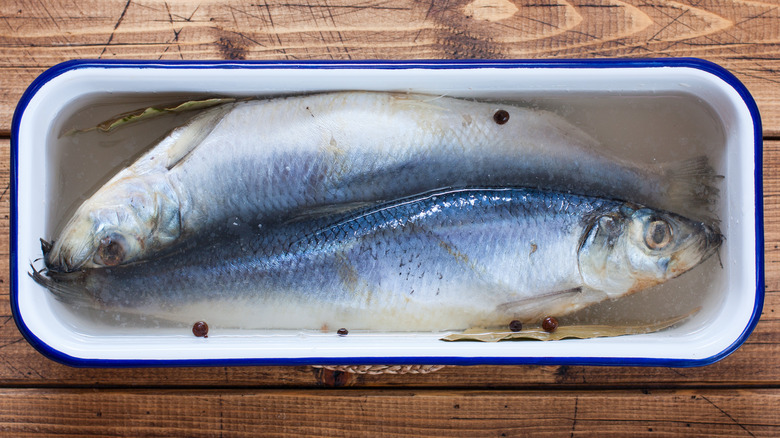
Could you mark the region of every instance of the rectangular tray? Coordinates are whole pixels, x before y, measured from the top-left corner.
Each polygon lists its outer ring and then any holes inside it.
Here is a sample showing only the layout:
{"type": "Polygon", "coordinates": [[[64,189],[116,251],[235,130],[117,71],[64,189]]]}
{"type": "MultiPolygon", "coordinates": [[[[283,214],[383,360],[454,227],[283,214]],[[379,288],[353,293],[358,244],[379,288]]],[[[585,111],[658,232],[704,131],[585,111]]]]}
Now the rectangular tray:
{"type": "MultiPolygon", "coordinates": [[[[70,61],[51,68],[34,81],[20,100],[13,120],[11,194],[11,302],[16,323],[27,340],[47,357],[74,366],[101,366],[339,364],[573,364],[694,366],[710,364],[735,351],[753,330],[761,312],[764,289],[761,122],[756,105],[745,87],[732,75],[717,65],[697,59],[647,60],[335,62],[206,62],[70,61]],[[649,160],[704,152],[723,179],[717,213],[725,239],[718,258],[713,256],[697,274],[688,273],[658,295],[637,294],[620,303],[608,303],[594,311],[631,322],[633,308],[642,308],[659,318],[683,314],[695,307],[701,308],[694,316],[667,330],[650,334],[579,340],[484,343],[440,341],[441,333],[353,333],[341,338],[334,333],[224,330],[199,339],[186,329],[148,328],[109,329],[75,318],[30,278],[31,264],[41,257],[39,238],[51,236],[58,219],[112,172],[110,168],[94,170],[96,162],[120,166],[140,151],[137,146],[123,147],[121,138],[112,137],[119,148],[97,147],[70,154],[61,144],[68,122],[77,119],[86,124],[102,121],[101,117],[151,104],[205,96],[269,96],[334,90],[398,91],[515,102],[556,111],[611,148],[649,160]]],[[[141,135],[146,145],[166,131],[151,123],[141,135]]]]}

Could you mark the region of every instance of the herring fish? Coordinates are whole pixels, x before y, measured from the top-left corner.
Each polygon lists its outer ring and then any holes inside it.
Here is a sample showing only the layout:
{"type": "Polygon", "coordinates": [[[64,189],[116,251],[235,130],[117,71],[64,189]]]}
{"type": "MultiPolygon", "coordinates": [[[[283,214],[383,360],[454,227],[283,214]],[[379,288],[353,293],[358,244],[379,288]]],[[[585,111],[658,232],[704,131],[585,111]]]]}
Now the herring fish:
{"type": "Polygon", "coordinates": [[[209,234],[187,242],[162,257],[125,265],[67,273],[34,271],[31,275],[64,303],[109,312],[124,312],[185,323],[201,320],[226,327],[288,329],[319,329],[323,327],[396,331],[434,331],[506,324],[513,320],[536,322],[549,315],[560,316],[607,299],[615,299],[664,282],[691,269],[716,252],[723,238],[715,227],[673,214],[613,200],[525,188],[465,188],[435,191],[359,209],[288,221],[266,229],[251,228],[234,235],[209,234]]]}
{"type": "Polygon", "coordinates": [[[233,103],[206,110],[168,135],[128,167],[120,171],[78,208],[51,245],[44,242],[45,264],[50,271],[70,272],[83,268],[115,266],[152,257],[183,240],[234,218],[264,226],[296,211],[318,211],[334,204],[356,204],[395,199],[444,187],[473,186],[526,186],[634,201],[694,218],[714,200],[713,172],[703,156],[668,165],[641,166],[601,153],[595,140],[559,116],[549,112],[507,105],[424,95],[377,92],[339,92],[233,103]]]}

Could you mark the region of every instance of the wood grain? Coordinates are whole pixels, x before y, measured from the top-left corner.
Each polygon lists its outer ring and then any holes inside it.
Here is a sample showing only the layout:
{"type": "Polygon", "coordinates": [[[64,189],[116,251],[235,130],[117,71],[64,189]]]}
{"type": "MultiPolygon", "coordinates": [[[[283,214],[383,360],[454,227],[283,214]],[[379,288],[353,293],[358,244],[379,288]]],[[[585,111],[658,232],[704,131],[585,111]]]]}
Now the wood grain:
{"type": "MultiPolygon", "coordinates": [[[[712,387],[780,387],[780,300],[780,192],[780,141],[765,141],[764,155],[766,236],[766,298],[761,318],[757,327],[746,343],[731,356],[711,366],[687,369],[624,367],[548,366],[495,366],[447,367],[440,371],[425,375],[358,375],[319,370],[308,367],[234,367],[139,369],[76,369],[56,363],[37,353],[22,337],[12,320],[8,295],[8,270],[4,268],[0,284],[0,386],[52,386],[71,385],[103,387],[164,387],[170,385],[181,387],[215,386],[220,387],[308,387],[331,386],[374,387],[442,387],[478,388],[482,387],[522,389],[537,388],[679,388],[712,387]]],[[[8,224],[9,206],[8,195],[0,197],[0,257],[8,260],[8,224]]],[[[9,179],[9,140],[0,140],[0,187],[7,191],[9,179]]]]}
{"type": "Polygon", "coordinates": [[[42,390],[0,389],[3,408],[0,412],[0,430],[11,436],[44,436],[107,435],[136,436],[256,436],[260,434],[274,436],[417,436],[421,437],[534,436],[554,437],[665,436],[776,436],[780,433],[780,396],[776,391],[758,390],[570,392],[480,391],[275,391],[229,390],[218,393],[201,390],[144,390],[124,391],[110,390],[46,389],[42,390]]]}
{"type": "Polygon", "coordinates": [[[780,136],[780,10],[776,1],[568,0],[464,0],[438,1],[400,0],[393,2],[374,0],[357,3],[334,0],[314,0],[307,2],[207,2],[184,0],[52,0],[17,0],[0,3],[0,98],[7,104],[0,106],[0,133],[9,133],[13,105],[33,79],[48,67],[72,58],[193,60],[212,59],[242,60],[369,59],[398,59],[662,57],[700,57],[723,65],[747,85],[760,106],[766,136],[780,136]]]}
{"type": "Polygon", "coordinates": [[[0,5],[0,261],[0,436],[254,436],[260,434],[279,436],[637,436],[780,436],[780,186],[780,0],[367,0],[360,2],[329,0],[243,2],[236,0],[8,0],[0,5]],[[357,375],[308,367],[231,367],[115,369],[77,369],[58,364],[40,355],[22,337],[12,320],[8,294],[10,164],[8,136],[15,104],[35,77],[54,64],[74,58],[193,60],[417,59],[663,57],[702,57],[724,66],[744,82],[759,104],[764,124],[764,184],[766,259],[766,298],[760,322],[745,344],[730,356],[711,366],[684,369],[664,368],[557,366],[497,366],[447,367],[430,374],[357,375]]]}

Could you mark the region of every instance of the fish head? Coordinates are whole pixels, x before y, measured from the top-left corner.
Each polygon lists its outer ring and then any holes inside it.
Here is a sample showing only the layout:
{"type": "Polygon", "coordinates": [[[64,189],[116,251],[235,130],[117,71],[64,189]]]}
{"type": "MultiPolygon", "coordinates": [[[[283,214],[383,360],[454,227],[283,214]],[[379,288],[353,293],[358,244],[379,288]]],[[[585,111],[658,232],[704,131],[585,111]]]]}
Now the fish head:
{"type": "Polygon", "coordinates": [[[722,241],[722,236],[716,226],[694,221],[676,214],[625,204],[613,211],[594,217],[586,229],[578,251],[578,263],[585,285],[605,292],[611,298],[615,298],[654,286],[676,277],[698,265],[717,251],[722,241]]]}
{"type": "Polygon", "coordinates": [[[129,178],[111,182],[102,188],[80,206],[52,244],[43,244],[45,264],[50,272],[72,272],[80,269],[116,266],[137,260],[177,238],[180,233],[180,215],[175,193],[155,178],[129,178]]]}

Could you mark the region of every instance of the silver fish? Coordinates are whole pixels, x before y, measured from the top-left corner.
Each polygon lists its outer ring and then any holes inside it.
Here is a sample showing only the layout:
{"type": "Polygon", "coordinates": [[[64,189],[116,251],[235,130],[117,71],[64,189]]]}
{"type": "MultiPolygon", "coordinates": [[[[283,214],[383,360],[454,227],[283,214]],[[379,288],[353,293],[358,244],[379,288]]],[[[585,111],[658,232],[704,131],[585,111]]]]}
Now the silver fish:
{"type": "Polygon", "coordinates": [[[617,201],[533,189],[485,188],[438,191],[325,217],[305,218],[260,230],[249,229],[237,235],[216,235],[193,240],[160,258],[110,268],[88,269],[75,273],[33,272],[33,277],[66,304],[112,312],[125,312],[179,322],[207,321],[211,325],[280,329],[318,329],[322,327],[395,331],[418,330],[432,331],[507,324],[512,320],[535,322],[548,315],[561,316],[606,299],[614,299],[659,284],[686,272],[716,252],[722,240],[718,229],[672,214],[617,201]]]}
{"type": "Polygon", "coordinates": [[[395,199],[443,187],[470,186],[527,186],[629,200],[694,217],[713,201],[716,191],[710,184],[714,173],[703,157],[663,166],[639,166],[601,153],[597,143],[584,132],[553,113],[507,105],[419,95],[369,92],[343,92],[234,103],[207,110],[173,132],[128,167],[118,173],[79,207],[52,244],[43,246],[48,270],[66,272],[84,268],[114,266],[151,257],[173,244],[233,218],[264,225],[297,210],[317,210],[329,205],[395,199]]]}

